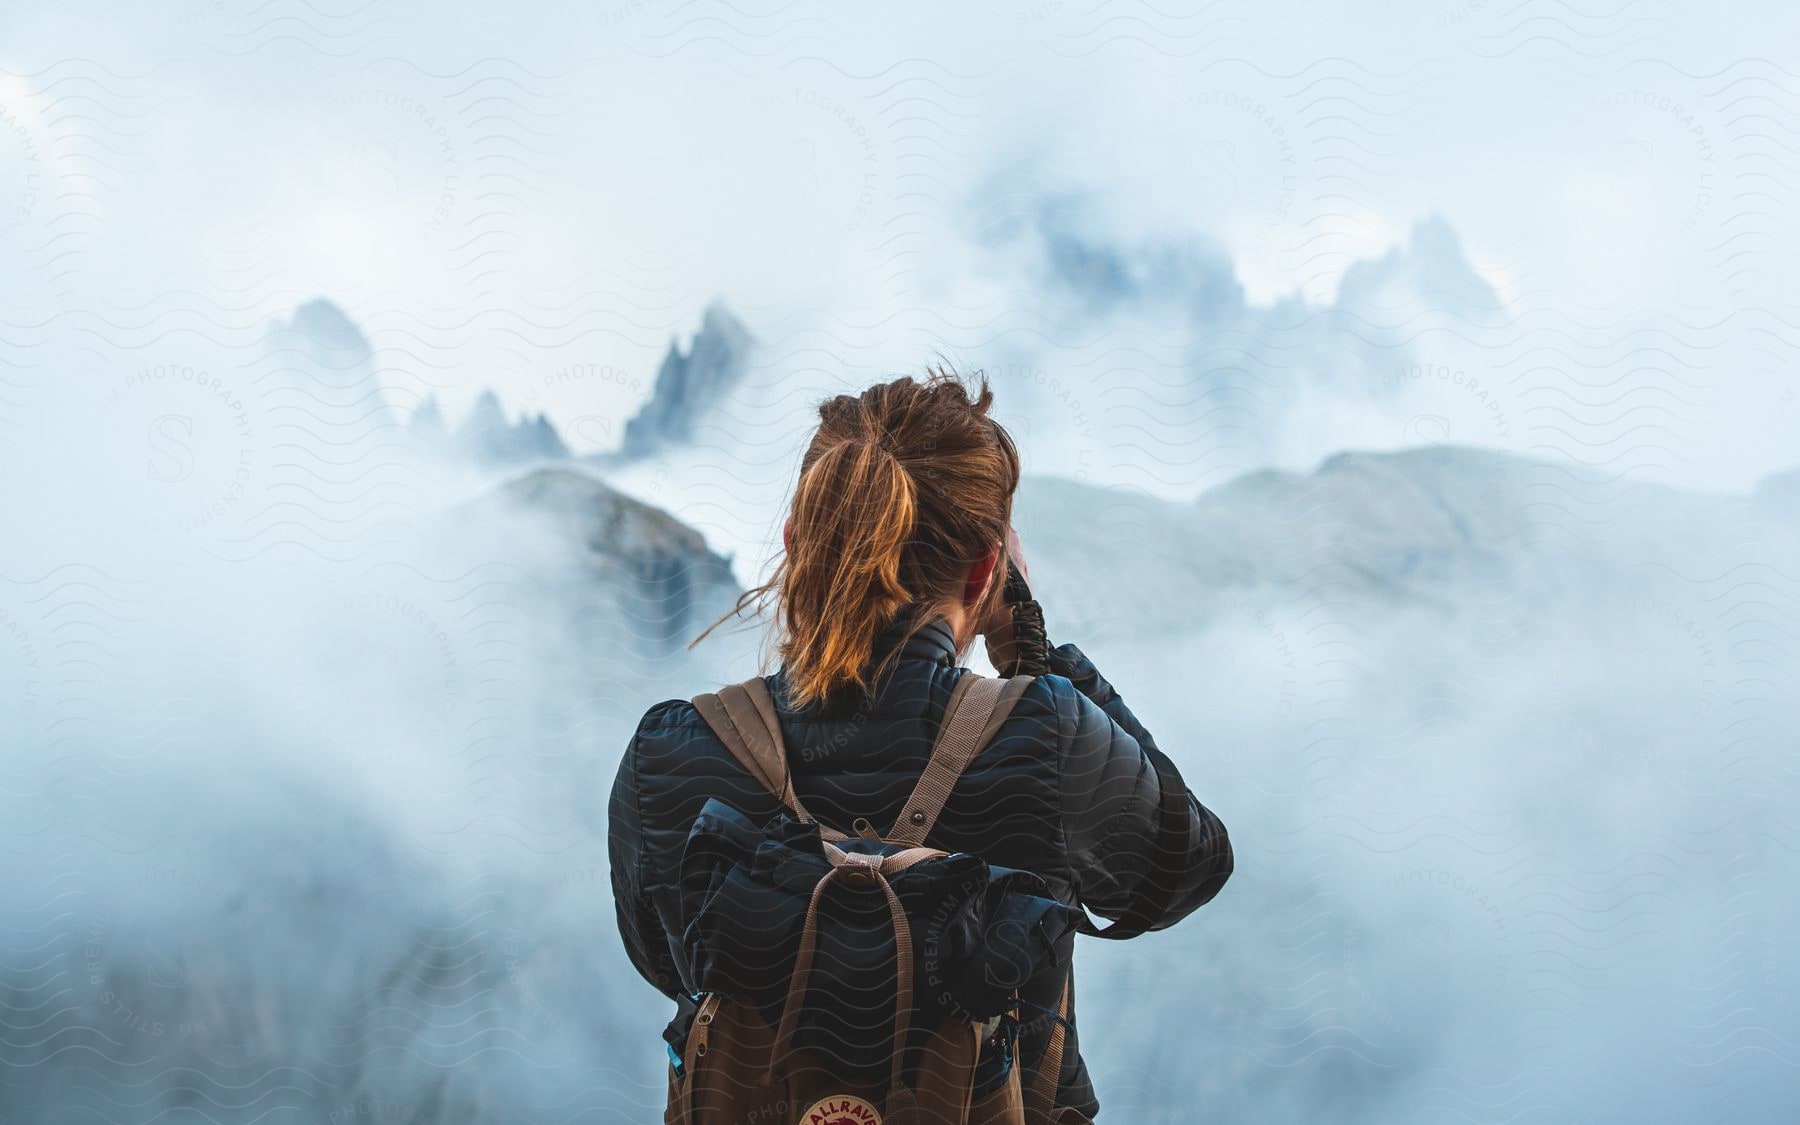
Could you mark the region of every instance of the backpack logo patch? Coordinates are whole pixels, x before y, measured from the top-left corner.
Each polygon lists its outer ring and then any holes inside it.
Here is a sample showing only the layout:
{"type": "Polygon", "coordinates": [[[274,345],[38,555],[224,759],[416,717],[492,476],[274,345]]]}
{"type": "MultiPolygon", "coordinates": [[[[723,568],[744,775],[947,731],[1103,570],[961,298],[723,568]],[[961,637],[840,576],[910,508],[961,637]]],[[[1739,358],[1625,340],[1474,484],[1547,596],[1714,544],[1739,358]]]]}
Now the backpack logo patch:
{"type": "Polygon", "coordinates": [[[870,1102],[852,1095],[834,1095],[819,1100],[805,1111],[796,1125],[881,1125],[881,1116],[870,1102]]]}

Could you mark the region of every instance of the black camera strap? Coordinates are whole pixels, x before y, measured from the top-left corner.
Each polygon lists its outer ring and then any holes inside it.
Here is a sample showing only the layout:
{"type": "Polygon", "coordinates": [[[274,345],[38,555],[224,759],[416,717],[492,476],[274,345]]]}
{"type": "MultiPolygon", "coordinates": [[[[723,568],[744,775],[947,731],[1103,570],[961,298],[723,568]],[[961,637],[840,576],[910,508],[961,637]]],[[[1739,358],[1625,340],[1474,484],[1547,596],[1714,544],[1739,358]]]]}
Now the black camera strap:
{"type": "Polygon", "coordinates": [[[1007,676],[1038,676],[1048,674],[1048,645],[1041,605],[1033,598],[1031,590],[1016,564],[1009,560],[1004,596],[1010,608],[1013,626],[1012,640],[1015,657],[1008,668],[998,670],[1007,676]]]}

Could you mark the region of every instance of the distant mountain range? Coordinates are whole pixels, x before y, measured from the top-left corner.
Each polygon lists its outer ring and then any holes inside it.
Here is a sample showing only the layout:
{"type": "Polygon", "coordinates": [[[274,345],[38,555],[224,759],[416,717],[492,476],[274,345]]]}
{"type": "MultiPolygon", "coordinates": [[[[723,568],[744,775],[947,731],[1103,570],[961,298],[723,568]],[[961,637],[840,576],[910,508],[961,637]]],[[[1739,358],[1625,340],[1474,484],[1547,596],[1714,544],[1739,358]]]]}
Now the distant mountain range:
{"type": "MultiPolygon", "coordinates": [[[[660,366],[650,396],[625,425],[620,447],[593,455],[590,460],[602,466],[614,466],[647,457],[693,440],[696,422],[727,398],[742,379],[754,340],[742,323],[718,300],[704,309],[701,326],[685,351],[673,340],[660,366]]],[[[437,397],[429,394],[409,418],[408,434],[419,448],[433,455],[488,466],[518,467],[566,460],[573,456],[556,427],[544,413],[524,414],[509,422],[495,392],[487,388],[477,398],[468,416],[455,428],[448,425],[437,397]]]]}
{"type": "Polygon", "coordinates": [[[1056,478],[1026,477],[1015,502],[1015,516],[1034,582],[1052,626],[1151,634],[1186,631],[1198,622],[1269,606],[1337,602],[1366,607],[1432,607],[1452,613],[1501,599],[1512,609],[1570,599],[1614,596],[1655,574],[1716,572],[1720,560],[1776,559],[1793,550],[1800,525],[1800,471],[1770,477],[1754,496],[1703,496],[1659,485],[1623,482],[1569,466],[1471,447],[1435,446],[1388,453],[1340,452],[1305,474],[1268,470],[1249,473],[1183,504],[1056,478]]]}
{"type": "MultiPolygon", "coordinates": [[[[1182,504],[1059,478],[1027,476],[1014,505],[1034,583],[1054,628],[1166,634],[1260,606],[1336,601],[1367,607],[1428,607],[1450,612],[1501,597],[1510,605],[1543,605],[1627,588],[1646,567],[1686,566],[1696,574],[1725,554],[1735,562],[1793,548],[1800,525],[1800,469],[1771,476],[1750,496],[1701,496],[1662,486],[1619,482],[1598,472],[1471,447],[1434,446],[1389,453],[1344,452],[1329,457],[1311,472],[1253,471],[1182,504]]],[[[578,584],[611,591],[600,598],[655,648],[724,611],[738,592],[729,561],[712,551],[698,531],[604,483],[607,470],[693,444],[699,423],[739,386],[756,341],[740,321],[715,300],[686,349],[672,340],[647,400],[627,423],[618,449],[576,459],[544,413],[508,420],[497,394],[485,389],[460,424],[451,428],[434,396],[423,401],[406,426],[414,443],[434,456],[518,475],[457,516],[479,524],[512,512],[549,528],[578,584]]],[[[328,302],[315,300],[273,330],[269,339],[348,390],[372,370],[370,346],[346,315],[328,302]]],[[[1345,282],[1350,289],[1371,286],[1412,259],[1393,255],[1345,282]]],[[[1432,278],[1434,289],[1478,297],[1473,279],[1459,275],[1432,278]]],[[[1427,225],[1419,236],[1428,246],[1441,233],[1427,225]]]]}
{"type": "MultiPolygon", "coordinates": [[[[1626,485],[1564,466],[1474,448],[1441,446],[1391,453],[1342,453],[1306,473],[1253,472],[1184,504],[1057,478],[1026,476],[1014,509],[1034,587],[1055,637],[1187,635],[1221,620],[1254,620],[1263,611],[1329,604],[1359,616],[1408,609],[1447,614],[1507,615],[1647,591],[1671,573],[1710,574],[1741,561],[1790,557],[1800,543],[1800,472],[1772,479],[1755,497],[1706,497],[1660,486],[1626,485]]],[[[571,469],[542,469],[502,486],[482,503],[529,513],[555,529],[587,577],[611,590],[637,635],[660,646],[727,610],[739,590],[728,560],[712,551],[699,533],[663,511],[630,499],[587,473],[571,469]]]]}
{"type": "Polygon", "coordinates": [[[566,459],[571,455],[553,423],[542,413],[521,416],[517,422],[508,422],[496,394],[491,389],[481,392],[463,423],[453,430],[447,426],[436,396],[428,396],[413,414],[407,429],[416,446],[436,456],[459,458],[486,465],[518,465],[566,459]]]}
{"type": "MultiPolygon", "coordinates": [[[[342,443],[346,429],[363,438],[392,421],[375,365],[375,349],[351,317],[331,300],[317,298],[299,306],[291,316],[272,322],[263,339],[289,391],[302,396],[311,420],[334,425],[332,440],[342,443]]],[[[755,341],[741,321],[718,299],[704,308],[700,326],[684,350],[679,339],[671,340],[646,401],[624,425],[619,447],[590,455],[595,464],[615,467],[692,441],[697,423],[741,384],[755,341]]],[[[437,395],[428,393],[403,419],[404,436],[414,449],[428,457],[490,468],[518,468],[568,460],[575,456],[548,415],[540,411],[509,419],[497,393],[489,387],[478,394],[467,416],[452,426],[437,395]]]]}

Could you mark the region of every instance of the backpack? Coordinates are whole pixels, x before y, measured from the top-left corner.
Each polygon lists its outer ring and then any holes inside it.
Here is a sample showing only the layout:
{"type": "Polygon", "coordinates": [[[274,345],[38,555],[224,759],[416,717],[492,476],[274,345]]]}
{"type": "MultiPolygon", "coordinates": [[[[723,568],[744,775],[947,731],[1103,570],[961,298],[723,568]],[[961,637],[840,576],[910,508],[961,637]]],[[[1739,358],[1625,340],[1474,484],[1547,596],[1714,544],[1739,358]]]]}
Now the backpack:
{"type": "Polygon", "coordinates": [[[1087,920],[1080,911],[1055,900],[1039,877],[926,846],[927,838],[961,773],[997,731],[1033,677],[994,679],[966,670],[954,688],[927,765],[893,828],[879,834],[865,817],[855,820],[853,836],[814,821],[793,789],[772,696],[760,676],[693,698],[694,707],[739,762],[790,811],[759,827],[718,799],[708,801],[692,830],[682,859],[683,949],[697,993],[679,998],[677,1015],[665,1032],[670,1058],[665,1125],[1044,1125],[1087,1121],[1072,1107],[1054,1108],[1067,1023],[1069,983],[1031,1089],[1023,1089],[1014,1051],[1020,1019],[1018,985],[1054,960],[1054,947],[1087,920]]]}

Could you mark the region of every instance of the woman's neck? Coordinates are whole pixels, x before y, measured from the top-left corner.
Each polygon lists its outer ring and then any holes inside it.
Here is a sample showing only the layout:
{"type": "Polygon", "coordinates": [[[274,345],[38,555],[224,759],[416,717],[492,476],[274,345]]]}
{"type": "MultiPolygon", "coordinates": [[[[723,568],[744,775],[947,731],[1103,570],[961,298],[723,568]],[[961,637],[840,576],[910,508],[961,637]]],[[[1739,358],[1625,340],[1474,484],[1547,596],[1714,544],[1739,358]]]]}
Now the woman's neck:
{"type": "Polygon", "coordinates": [[[951,629],[955,649],[959,655],[973,642],[975,636],[964,631],[971,628],[971,619],[967,609],[961,605],[950,607],[940,608],[939,613],[951,629]]]}

